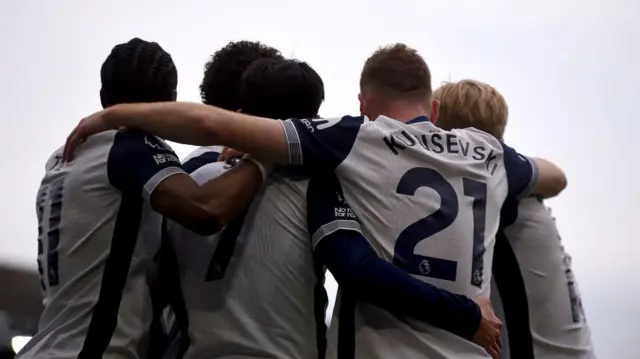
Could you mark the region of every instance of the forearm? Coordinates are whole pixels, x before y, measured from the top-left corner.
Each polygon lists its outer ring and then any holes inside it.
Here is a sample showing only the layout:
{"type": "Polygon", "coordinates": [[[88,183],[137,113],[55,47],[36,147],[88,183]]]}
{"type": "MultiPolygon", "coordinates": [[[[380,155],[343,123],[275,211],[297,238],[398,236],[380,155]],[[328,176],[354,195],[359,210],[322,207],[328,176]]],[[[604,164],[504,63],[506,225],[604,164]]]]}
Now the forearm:
{"type": "Polygon", "coordinates": [[[567,187],[567,179],[565,173],[555,164],[547,160],[539,158],[535,158],[534,160],[536,164],[538,172],[538,184],[532,189],[532,194],[545,198],[555,197],[567,187]]]}
{"type": "Polygon", "coordinates": [[[223,145],[252,155],[256,158],[270,162],[282,164],[289,164],[288,142],[279,121],[240,114],[213,107],[200,104],[183,102],[168,102],[148,104],[127,104],[114,106],[106,112],[105,119],[111,128],[129,127],[138,128],[167,140],[187,144],[204,146],[211,145],[223,145]]]}
{"type": "Polygon", "coordinates": [[[410,317],[424,321],[462,337],[469,338],[477,331],[481,318],[479,307],[469,298],[451,293],[416,279],[401,269],[378,257],[363,236],[355,231],[337,231],[321,240],[315,249],[341,286],[348,289],[360,300],[366,301],[388,310],[396,315],[410,317]]]}
{"type": "Polygon", "coordinates": [[[170,141],[194,145],[214,145],[218,141],[213,132],[209,131],[204,120],[211,108],[201,104],[182,102],[167,102],[163,103],[125,104],[110,107],[105,113],[105,119],[111,128],[119,128],[123,127],[138,128],[144,131],[170,141]]]}
{"type": "Polygon", "coordinates": [[[262,173],[256,164],[248,160],[244,160],[233,169],[218,177],[205,183],[201,188],[201,193],[200,197],[205,207],[211,212],[217,214],[217,222],[223,225],[225,225],[249,205],[255,195],[260,188],[263,182],[262,173]]]}

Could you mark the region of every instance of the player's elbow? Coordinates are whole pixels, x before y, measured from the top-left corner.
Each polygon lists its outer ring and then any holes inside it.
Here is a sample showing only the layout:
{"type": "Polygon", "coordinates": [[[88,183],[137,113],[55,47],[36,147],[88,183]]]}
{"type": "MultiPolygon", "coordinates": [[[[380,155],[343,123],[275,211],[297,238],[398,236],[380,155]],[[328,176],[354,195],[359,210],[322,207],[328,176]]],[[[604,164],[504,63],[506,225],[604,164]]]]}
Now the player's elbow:
{"type": "Polygon", "coordinates": [[[187,229],[203,236],[208,236],[217,233],[224,225],[223,214],[216,207],[206,206],[196,202],[192,202],[187,205],[176,206],[175,210],[171,213],[165,215],[187,229]],[[179,210],[177,207],[182,207],[179,210]]]}
{"type": "Polygon", "coordinates": [[[188,228],[199,235],[208,236],[216,233],[226,224],[226,220],[224,218],[224,212],[217,206],[210,206],[200,205],[198,209],[198,214],[193,216],[189,224],[188,228]]]}
{"type": "Polygon", "coordinates": [[[533,194],[546,198],[554,197],[561,193],[567,186],[568,182],[566,175],[558,166],[549,161],[541,159],[536,159],[536,163],[538,167],[539,175],[538,183],[534,189],[533,194]]]}

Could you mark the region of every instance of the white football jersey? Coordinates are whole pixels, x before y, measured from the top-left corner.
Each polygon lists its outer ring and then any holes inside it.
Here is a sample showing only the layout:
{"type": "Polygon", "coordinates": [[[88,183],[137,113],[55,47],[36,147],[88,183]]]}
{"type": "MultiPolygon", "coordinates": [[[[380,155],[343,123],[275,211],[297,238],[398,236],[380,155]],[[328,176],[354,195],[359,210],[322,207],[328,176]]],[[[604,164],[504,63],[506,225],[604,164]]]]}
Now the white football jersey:
{"type": "Polygon", "coordinates": [[[193,151],[183,159],[182,164],[183,169],[188,173],[192,173],[199,168],[205,165],[216,162],[220,153],[221,153],[223,148],[219,146],[202,146],[204,147],[199,147],[193,151]]]}
{"type": "MultiPolygon", "coordinates": [[[[246,212],[238,216],[219,233],[209,237],[202,237],[181,227],[170,225],[169,236],[175,249],[180,275],[180,283],[188,318],[185,330],[188,336],[181,341],[185,351],[171,350],[177,356],[191,359],[208,358],[280,358],[284,359],[317,358],[324,354],[326,328],[324,322],[327,299],[324,287],[324,269],[314,262],[306,220],[306,192],[309,180],[286,169],[279,169],[272,173],[246,212]]],[[[197,182],[203,183],[222,173],[224,163],[218,162],[203,166],[191,174],[197,182]]]]}
{"type": "Polygon", "coordinates": [[[499,293],[494,299],[500,299],[508,334],[503,340],[509,341],[510,358],[537,359],[594,359],[595,355],[592,344],[590,330],[586,320],[576,280],[571,269],[571,260],[562,246],[555,221],[550,212],[538,198],[529,197],[518,201],[509,201],[503,209],[502,225],[497,237],[494,260],[494,280],[499,293]]]}
{"type": "Polygon", "coordinates": [[[155,271],[153,258],[160,246],[161,217],[150,208],[148,201],[157,185],[169,176],[183,172],[176,154],[160,139],[134,131],[110,131],[89,137],[80,147],[74,160],[68,163],[62,162],[62,147],[54,152],[46,164],[46,172],[37,195],[38,239],[38,264],[43,292],[44,310],[40,318],[38,332],[20,352],[17,358],[128,358],[143,358],[146,354],[146,335],[152,318],[148,279],[155,271]]]}
{"type": "MultiPolygon", "coordinates": [[[[335,119],[319,119],[287,120],[282,122],[289,146],[290,163],[303,165],[309,170],[334,170],[341,184],[345,197],[362,224],[363,232],[379,255],[417,277],[440,288],[472,298],[479,296],[489,297],[489,288],[494,240],[499,225],[500,209],[506,198],[526,194],[537,181],[537,169],[533,161],[520,155],[488,134],[474,129],[443,131],[423,117],[404,123],[382,116],[375,121],[368,121],[365,117],[346,117],[335,119]]],[[[426,323],[408,319],[401,319],[376,306],[353,301],[340,291],[328,338],[328,358],[487,358],[488,354],[480,347],[469,341],[426,323]]]]}

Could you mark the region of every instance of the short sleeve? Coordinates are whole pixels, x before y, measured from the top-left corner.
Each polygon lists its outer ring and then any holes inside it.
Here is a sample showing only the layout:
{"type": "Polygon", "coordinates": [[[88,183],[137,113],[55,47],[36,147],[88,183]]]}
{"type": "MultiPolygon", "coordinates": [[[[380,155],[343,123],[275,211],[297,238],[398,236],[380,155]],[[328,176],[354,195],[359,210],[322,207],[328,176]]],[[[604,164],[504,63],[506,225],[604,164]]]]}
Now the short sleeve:
{"type": "Polygon", "coordinates": [[[115,136],[109,155],[107,168],[109,180],[113,186],[124,192],[135,193],[140,193],[147,202],[156,186],[169,176],[180,173],[185,173],[177,156],[170,147],[157,137],[137,131],[126,130],[118,132],[115,136]]]}
{"type": "Polygon", "coordinates": [[[538,169],[534,160],[518,153],[512,148],[501,142],[503,149],[503,158],[508,184],[508,190],[507,199],[518,199],[529,195],[532,190],[538,183],[538,169]]]}
{"type": "Polygon", "coordinates": [[[320,118],[308,119],[290,119],[281,122],[285,133],[289,152],[289,164],[302,165],[308,169],[320,167],[333,170],[341,164],[352,149],[362,125],[368,120],[364,117],[356,117],[347,116],[340,118],[324,119],[320,118]]]}
{"type": "Polygon", "coordinates": [[[362,233],[360,224],[356,216],[344,198],[340,184],[336,176],[332,173],[314,176],[310,179],[307,191],[307,217],[308,231],[312,240],[312,246],[315,250],[316,245],[325,237],[339,230],[348,230],[362,233]]]}

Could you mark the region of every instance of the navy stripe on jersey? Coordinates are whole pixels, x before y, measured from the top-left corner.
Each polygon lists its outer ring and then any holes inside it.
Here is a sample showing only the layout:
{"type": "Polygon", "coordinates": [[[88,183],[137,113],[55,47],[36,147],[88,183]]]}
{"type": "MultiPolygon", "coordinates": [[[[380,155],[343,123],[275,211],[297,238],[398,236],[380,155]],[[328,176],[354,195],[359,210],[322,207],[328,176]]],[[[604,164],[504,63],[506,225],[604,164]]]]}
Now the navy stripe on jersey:
{"type": "Polygon", "coordinates": [[[318,354],[317,359],[324,359],[326,356],[326,348],[327,344],[326,333],[327,328],[325,320],[328,303],[328,298],[324,284],[325,284],[325,271],[323,263],[314,254],[314,270],[317,280],[314,289],[314,319],[316,323],[316,338],[318,354]]]}
{"type": "Polygon", "coordinates": [[[220,153],[213,151],[208,151],[196,156],[191,158],[182,164],[182,168],[188,173],[190,174],[201,167],[207,164],[212,163],[217,161],[220,153]]]}
{"type": "Polygon", "coordinates": [[[129,271],[141,224],[144,199],[148,199],[157,184],[172,174],[183,172],[179,165],[179,160],[173,151],[157,138],[138,131],[119,131],[114,137],[107,161],[107,174],[110,184],[122,192],[120,207],[117,215],[109,253],[104,266],[99,297],[92,314],[87,334],[78,358],[83,359],[101,358],[109,344],[117,325],[118,315],[123,292],[127,282],[129,271]]]}
{"type": "Polygon", "coordinates": [[[518,199],[527,196],[535,186],[537,184],[539,175],[536,163],[531,159],[518,153],[512,148],[501,142],[503,150],[503,160],[508,183],[508,190],[507,199],[518,199]]]}
{"type": "Polygon", "coordinates": [[[493,279],[496,284],[502,303],[508,335],[510,358],[534,359],[533,342],[530,325],[529,308],[525,284],[518,261],[505,233],[504,229],[514,223],[518,215],[518,201],[509,197],[501,209],[501,224],[496,236],[493,263],[493,279]]]}
{"type": "Polygon", "coordinates": [[[313,170],[319,167],[332,170],[336,168],[346,159],[354,144],[361,126],[367,121],[364,116],[356,117],[346,116],[341,118],[323,119],[291,119],[281,122],[286,136],[289,148],[289,160],[290,164],[304,165],[307,170],[313,170]]]}
{"type": "Polygon", "coordinates": [[[136,245],[141,222],[143,199],[139,193],[123,193],[115,225],[109,254],[104,267],[99,297],[92,314],[88,330],[81,350],[77,359],[90,359],[101,358],[110,342],[117,324],[119,310],[123,292],[128,278],[129,270],[134,250],[136,245]]]}
{"type": "MultiPolygon", "coordinates": [[[[175,321],[167,336],[169,344],[168,349],[175,352],[166,354],[165,358],[179,359],[183,358],[190,345],[190,338],[188,334],[189,324],[189,320],[185,302],[181,288],[181,283],[179,271],[177,255],[169,239],[167,229],[167,222],[165,218],[163,221],[161,254],[160,254],[158,279],[160,279],[162,286],[162,296],[173,312],[175,316],[175,321]]],[[[161,318],[163,313],[158,313],[158,318],[161,318]]]]}
{"type": "MultiPolygon", "coordinates": [[[[152,300],[152,320],[148,330],[148,334],[146,355],[148,359],[162,358],[167,350],[169,345],[169,339],[168,335],[163,327],[162,320],[163,312],[167,306],[168,300],[165,293],[166,279],[162,272],[162,262],[163,250],[162,246],[154,258],[154,261],[158,267],[158,271],[150,284],[149,292],[152,300]]],[[[165,222],[163,219],[161,236],[164,236],[165,222]]]]}
{"type": "Polygon", "coordinates": [[[337,354],[337,359],[351,359],[355,358],[355,319],[356,301],[354,296],[349,293],[348,289],[343,289],[339,299],[339,312],[337,354]]]}

